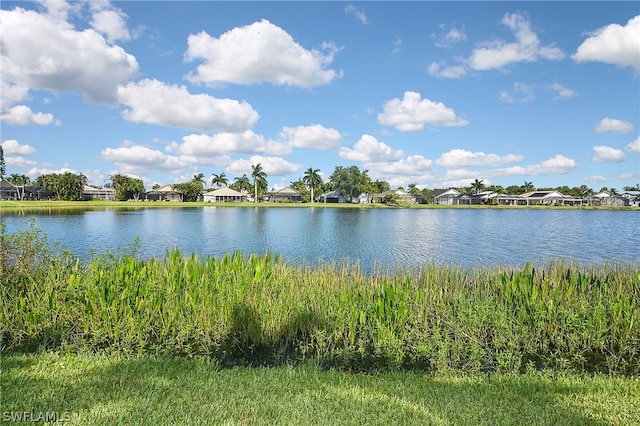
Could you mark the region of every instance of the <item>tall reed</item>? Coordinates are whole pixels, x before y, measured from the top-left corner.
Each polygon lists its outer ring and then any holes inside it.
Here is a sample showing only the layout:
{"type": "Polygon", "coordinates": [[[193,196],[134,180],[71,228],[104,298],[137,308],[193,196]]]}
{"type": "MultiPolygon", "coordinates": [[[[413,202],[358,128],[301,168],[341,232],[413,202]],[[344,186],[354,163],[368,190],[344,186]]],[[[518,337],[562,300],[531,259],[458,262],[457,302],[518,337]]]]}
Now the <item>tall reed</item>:
{"type": "Polygon", "coordinates": [[[1,235],[0,314],[3,351],[74,350],[102,350],[182,356],[206,355],[230,364],[274,364],[309,361],[325,366],[357,370],[415,368],[431,371],[518,372],[530,368],[553,368],[633,374],[640,374],[640,267],[619,261],[587,266],[558,261],[545,265],[460,267],[427,264],[415,271],[377,269],[373,274],[364,274],[356,264],[340,263],[295,266],[285,263],[277,254],[247,255],[237,252],[217,258],[184,254],[173,248],[162,258],[140,259],[133,253],[105,254],[83,262],[67,252],[45,249],[35,228],[29,235],[1,235]],[[17,260],[21,249],[33,255],[29,264],[17,260]]]}

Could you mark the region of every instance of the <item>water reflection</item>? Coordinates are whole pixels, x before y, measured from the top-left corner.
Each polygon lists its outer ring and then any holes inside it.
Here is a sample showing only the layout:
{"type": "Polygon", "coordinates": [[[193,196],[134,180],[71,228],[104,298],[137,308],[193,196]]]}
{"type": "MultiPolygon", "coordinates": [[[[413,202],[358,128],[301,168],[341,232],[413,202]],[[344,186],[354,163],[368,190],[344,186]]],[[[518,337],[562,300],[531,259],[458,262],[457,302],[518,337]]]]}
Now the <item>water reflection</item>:
{"type": "Polygon", "coordinates": [[[357,261],[365,270],[371,270],[375,264],[387,268],[411,268],[426,263],[443,263],[469,265],[502,263],[512,265],[520,265],[528,261],[546,261],[557,258],[589,262],[598,262],[609,259],[640,260],[639,211],[499,209],[386,209],[213,207],[178,209],[112,209],[90,210],[71,209],[5,213],[1,218],[9,232],[29,227],[29,217],[36,217],[36,223],[51,240],[83,257],[129,245],[137,236],[140,240],[141,255],[145,257],[162,256],[172,247],[177,247],[185,253],[218,256],[237,250],[247,253],[279,252],[288,261],[314,264],[318,261],[357,261]]]}

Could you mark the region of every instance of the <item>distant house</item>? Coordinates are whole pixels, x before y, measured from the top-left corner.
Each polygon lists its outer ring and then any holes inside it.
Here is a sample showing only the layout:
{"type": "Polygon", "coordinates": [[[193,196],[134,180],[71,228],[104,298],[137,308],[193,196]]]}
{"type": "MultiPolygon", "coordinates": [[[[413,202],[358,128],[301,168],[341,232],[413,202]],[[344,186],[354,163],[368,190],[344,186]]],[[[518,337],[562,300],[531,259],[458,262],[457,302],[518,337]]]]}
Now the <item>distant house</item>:
{"type": "Polygon", "coordinates": [[[175,191],[171,185],[165,185],[161,187],[144,193],[144,198],[151,201],[170,201],[179,202],[183,201],[183,195],[180,191],[175,191]]]}
{"type": "Polygon", "coordinates": [[[302,193],[290,187],[286,187],[277,191],[272,194],[272,202],[302,202],[302,193]]]}
{"type": "Polygon", "coordinates": [[[41,186],[27,186],[23,185],[17,186],[4,179],[0,180],[0,200],[41,200],[48,199],[54,194],[48,189],[41,186]]]}
{"type": "Polygon", "coordinates": [[[115,199],[115,190],[112,188],[98,188],[88,185],[84,185],[81,197],[84,200],[96,199],[113,200],[115,199]]]}
{"type": "Polygon", "coordinates": [[[215,203],[220,202],[242,202],[247,201],[247,196],[241,193],[230,188],[221,188],[216,190],[204,193],[203,196],[203,202],[211,202],[215,203]]]}
{"type": "MultiPolygon", "coordinates": [[[[459,198],[461,194],[458,190],[452,189],[437,189],[430,192],[425,195],[425,198],[429,203],[433,204],[450,205],[463,204],[459,198]]],[[[470,201],[465,203],[470,205],[470,201]]]]}
{"type": "Polygon", "coordinates": [[[19,198],[18,190],[15,186],[5,179],[0,179],[0,200],[14,200],[19,198]]]}
{"type": "Polygon", "coordinates": [[[347,201],[346,197],[342,196],[339,191],[333,190],[335,191],[330,191],[322,194],[318,197],[317,201],[324,203],[346,203],[347,201]]]}
{"type": "Polygon", "coordinates": [[[616,207],[631,206],[631,198],[623,196],[613,196],[609,193],[605,191],[602,191],[598,193],[591,196],[589,200],[591,205],[596,206],[605,206],[616,207]]]}
{"type": "Polygon", "coordinates": [[[420,199],[414,195],[407,192],[401,189],[393,189],[395,190],[390,190],[380,193],[373,195],[373,203],[385,203],[387,200],[395,198],[398,202],[406,204],[415,204],[419,203],[420,199]]]}
{"type": "Polygon", "coordinates": [[[526,202],[526,205],[582,205],[583,201],[581,198],[566,195],[554,190],[549,191],[535,191],[522,194],[522,196],[526,202]]]}

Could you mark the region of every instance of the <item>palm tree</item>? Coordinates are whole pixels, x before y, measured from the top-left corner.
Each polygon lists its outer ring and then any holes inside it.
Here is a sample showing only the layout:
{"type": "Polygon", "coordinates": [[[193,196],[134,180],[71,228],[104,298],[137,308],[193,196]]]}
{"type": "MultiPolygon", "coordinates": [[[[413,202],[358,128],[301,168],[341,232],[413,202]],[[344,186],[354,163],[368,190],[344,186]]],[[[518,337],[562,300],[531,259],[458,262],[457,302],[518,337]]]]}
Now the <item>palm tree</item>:
{"type": "Polygon", "coordinates": [[[252,175],[254,182],[253,181],[254,187],[254,202],[257,203],[258,201],[258,188],[267,188],[267,181],[266,179],[267,175],[264,171],[260,162],[256,165],[252,165],[252,175]]]}
{"type": "Polygon", "coordinates": [[[484,189],[485,189],[485,186],[482,180],[475,179],[475,181],[471,183],[471,188],[476,194],[480,192],[484,189]]]}
{"type": "Polygon", "coordinates": [[[219,188],[223,185],[228,185],[228,180],[224,172],[222,172],[218,175],[214,174],[212,176],[211,185],[217,185],[219,188]]]}
{"type": "Polygon", "coordinates": [[[242,177],[236,177],[234,182],[231,186],[237,191],[240,192],[244,191],[249,192],[251,189],[251,183],[247,175],[245,174],[244,173],[242,177]]]}
{"type": "Polygon", "coordinates": [[[522,187],[524,193],[527,193],[535,190],[535,187],[532,182],[529,182],[525,181],[523,186],[522,187]]]}
{"type": "Polygon", "coordinates": [[[314,201],[314,189],[322,184],[322,177],[317,173],[321,170],[317,169],[314,169],[310,167],[305,173],[303,178],[303,182],[309,187],[311,196],[311,203],[315,202],[314,201]]]}

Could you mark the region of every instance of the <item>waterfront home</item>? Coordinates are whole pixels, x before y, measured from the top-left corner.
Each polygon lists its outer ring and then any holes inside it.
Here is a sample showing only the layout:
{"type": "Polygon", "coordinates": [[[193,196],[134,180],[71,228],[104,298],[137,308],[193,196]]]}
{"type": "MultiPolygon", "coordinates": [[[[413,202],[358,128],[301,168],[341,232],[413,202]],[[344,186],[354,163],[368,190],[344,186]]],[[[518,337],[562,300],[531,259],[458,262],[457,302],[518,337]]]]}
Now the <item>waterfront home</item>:
{"type": "Polygon", "coordinates": [[[401,189],[395,189],[373,195],[373,203],[384,203],[388,200],[396,200],[401,203],[406,204],[416,204],[420,202],[421,198],[407,192],[401,189]]]}
{"type": "Polygon", "coordinates": [[[526,201],[526,205],[582,205],[584,200],[578,197],[565,195],[555,190],[549,191],[532,191],[521,195],[526,201]]]}
{"type": "Polygon", "coordinates": [[[272,194],[272,202],[302,202],[302,193],[290,187],[286,187],[277,191],[272,194]]]}
{"type": "Polygon", "coordinates": [[[596,206],[605,206],[616,207],[631,206],[631,198],[622,196],[614,196],[609,193],[610,192],[602,191],[598,193],[593,195],[589,199],[589,204],[596,206]]]}
{"type": "Polygon", "coordinates": [[[4,179],[0,180],[0,200],[48,200],[53,194],[51,190],[41,186],[37,186],[15,185],[4,179]]]}
{"type": "MultiPolygon", "coordinates": [[[[450,205],[465,204],[465,202],[461,202],[460,196],[462,195],[460,192],[452,188],[447,189],[437,189],[430,192],[426,194],[425,199],[428,200],[432,204],[450,205]]],[[[470,205],[470,202],[466,203],[470,205]]]]}
{"type": "Polygon", "coordinates": [[[115,190],[112,188],[98,188],[88,185],[83,185],[83,188],[81,196],[82,200],[100,199],[107,200],[115,200],[115,190]]]}
{"type": "Polygon", "coordinates": [[[321,194],[317,199],[317,201],[324,203],[345,203],[348,201],[339,191],[333,190],[335,191],[331,191],[321,194]]]}
{"type": "Polygon", "coordinates": [[[216,190],[207,192],[203,194],[203,202],[242,202],[247,201],[247,196],[241,193],[230,188],[221,188],[216,190]]]}
{"type": "Polygon", "coordinates": [[[164,185],[164,186],[144,193],[144,198],[151,201],[168,201],[183,202],[183,193],[174,190],[172,185],[164,185]]]}

